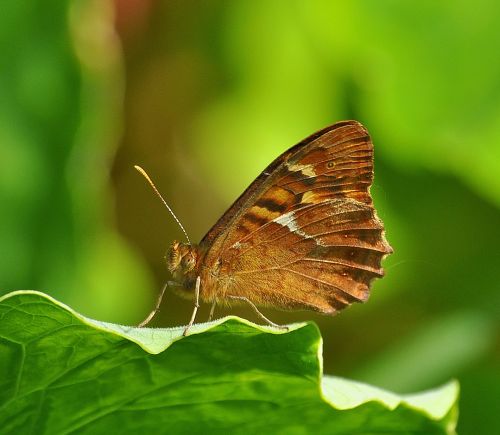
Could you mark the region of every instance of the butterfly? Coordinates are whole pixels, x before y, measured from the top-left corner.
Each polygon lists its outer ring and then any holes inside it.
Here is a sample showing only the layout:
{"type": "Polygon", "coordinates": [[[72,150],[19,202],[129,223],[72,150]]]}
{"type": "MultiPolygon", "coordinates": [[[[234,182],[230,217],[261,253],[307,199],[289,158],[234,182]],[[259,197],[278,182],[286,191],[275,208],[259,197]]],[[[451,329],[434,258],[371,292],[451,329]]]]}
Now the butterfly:
{"type": "MultiPolygon", "coordinates": [[[[173,241],[166,257],[168,267],[182,294],[195,300],[195,304],[191,319],[183,334],[186,334],[194,322],[200,301],[212,304],[211,316],[216,305],[237,301],[249,303],[259,316],[272,325],[277,326],[261,313],[256,306],[268,306],[286,310],[303,309],[332,315],[353,303],[367,301],[372,281],[384,275],[381,263],[384,257],[393,252],[385,237],[384,225],[377,216],[369,191],[373,178],[373,145],[367,130],[361,123],[353,120],[338,122],[311,135],[282,154],[268,166],[223,215],[198,244],[173,241]]],[[[158,309],[164,289],[155,309],[140,326],[144,326],[158,309]]]]}

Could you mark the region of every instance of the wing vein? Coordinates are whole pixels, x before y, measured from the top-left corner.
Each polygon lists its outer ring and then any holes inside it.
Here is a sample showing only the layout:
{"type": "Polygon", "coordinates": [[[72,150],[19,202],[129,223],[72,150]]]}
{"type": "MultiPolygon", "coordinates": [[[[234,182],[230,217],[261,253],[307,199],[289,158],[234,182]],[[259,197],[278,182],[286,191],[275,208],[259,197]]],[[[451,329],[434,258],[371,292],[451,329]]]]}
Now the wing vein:
{"type": "Polygon", "coordinates": [[[291,269],[283,269],[313,281],[316,282],[323,284],[341,292],[346,295],[350,297],[355,297],[353,298],[360,299],[355,296],[336,286],[326,281],[321,280],[316,278],[291,269]]]}
{"type": "Polygon", "coordinates": [[[323,259],[315,259],[309,258],[303,257],[305,258],[300,259],[300,261],[307,261],[320,262],[339,265],[353,269],[355,269],[370,272],[380,276],[381,274],[380,269],[376,269],[369,266],[363,267],[362,266],[362,265],[352,263],[348,263],[340,261],[329,260],[323,259]]]}

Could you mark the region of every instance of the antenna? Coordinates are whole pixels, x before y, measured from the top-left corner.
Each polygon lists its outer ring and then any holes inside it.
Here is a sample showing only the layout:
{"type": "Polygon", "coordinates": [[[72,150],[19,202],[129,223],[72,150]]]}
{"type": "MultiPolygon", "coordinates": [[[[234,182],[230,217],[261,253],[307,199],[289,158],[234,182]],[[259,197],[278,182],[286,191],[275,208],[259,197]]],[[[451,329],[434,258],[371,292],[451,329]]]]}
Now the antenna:
{"type": "Polygon", "coordinates": [[[149,176],[143,168],[137,165],[134,165],[134,167],[140,174],[144,176],[144,177],[150,185],[156,194],[161,200],[175,220],[183,232],[187,240],[189,245],[191,245],[191,242],[187,233],[185,229],[171,208],[167,203],[158,190],[153,182],[149,176]]]}

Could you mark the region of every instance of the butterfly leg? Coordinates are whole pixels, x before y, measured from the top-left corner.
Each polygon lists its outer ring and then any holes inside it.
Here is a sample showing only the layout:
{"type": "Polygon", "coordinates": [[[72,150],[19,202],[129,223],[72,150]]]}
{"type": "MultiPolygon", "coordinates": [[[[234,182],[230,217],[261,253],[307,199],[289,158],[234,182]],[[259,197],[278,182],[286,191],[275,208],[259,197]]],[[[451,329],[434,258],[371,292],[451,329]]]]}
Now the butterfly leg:
{"type": "Polygon", "coordinates": [[[143,327],[147,325],[153,318],[159,310],[164,294],[169,285],[169,282],[166,282],[161,291],[156,303],[155,307],[141,323],[139,323],[137,327],[143,327]]]}
{"type": "Polygon", "coordinates": [[[212,320],[216,304],[215,300],[212,304],[209,315],[208,322],[210,322],[212,320]]]}
{"type": "Polygon", "coordinates": [[[199,299],[200,285],[201,279],[199,275],[196,280],[195,295],[195,303],[193,312],[189,323],[186,327],[183,333],[183,336],[186,336],[189,329],[190,329],[194,322],[199,306],[199,299]]]}
{"type": "Polygon", "coordinates": [[[239,300],[246,302],[250,305],[258,316],[270,325],[279,329],[289,330],[288,329],[288,327],[283,325],[279,325],[273,322],[261,313],[253,302],[251,302],[248,298],[241,296],[237,296],[227,295],[227,297],[232,299],[239,300]]]}

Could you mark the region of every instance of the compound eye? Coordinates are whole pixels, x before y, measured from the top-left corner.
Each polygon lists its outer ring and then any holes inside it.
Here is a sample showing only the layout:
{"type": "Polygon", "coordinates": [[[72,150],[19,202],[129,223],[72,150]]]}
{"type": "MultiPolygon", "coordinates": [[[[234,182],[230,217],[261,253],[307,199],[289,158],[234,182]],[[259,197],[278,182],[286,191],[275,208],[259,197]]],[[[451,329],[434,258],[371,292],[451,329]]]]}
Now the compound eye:
{"type": "Polygon", "coordinates": [[[190,270],[194,268],[195,264],[195,258],[191,255],[187,255],[183,257],[183,262],[186,269],[190,270]]]}

